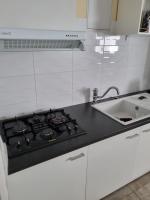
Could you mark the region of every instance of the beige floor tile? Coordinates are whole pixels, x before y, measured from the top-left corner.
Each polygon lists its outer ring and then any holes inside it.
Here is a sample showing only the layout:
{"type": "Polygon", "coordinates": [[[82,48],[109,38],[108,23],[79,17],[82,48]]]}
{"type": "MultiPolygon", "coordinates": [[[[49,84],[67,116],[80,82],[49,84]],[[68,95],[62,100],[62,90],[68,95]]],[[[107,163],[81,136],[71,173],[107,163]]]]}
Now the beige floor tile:
{"type": "Polygon", "coordinates": [[[139,198],[143,200],[147,199],[145,200],[149,199],[150,200],[150,183],[147,184],[136,191],[134,192],[139,196],[137,197],[141,197],[139,198]]]}
{"type": "Polygon", "coordinates": [[[142,188],[146,185],[150,183],[150,173],[147,174],[138,179],[134,181],[128,185],[131,189],[132,191],[136,191],[140,189],[141,188],[142,188]]]}
{"type": "Polygon", "coordinates": [[[150,172],[142,177],[136,180],[124,187],[108,196],[101,200],[150,200],[150,172]]]}
{"type": "Polygon", "coordinates": [[[132,193],[132,190],[127,186],[124,187],[117,191],[108,196],[101,200],[122,200],[123,198],[124,197],[125,197],[132,193]]]}
{"type": "Polygon", "coordinates": [[[148,197],[144,197],[143,199],[140,198],[140,200],[146,200],[150,200],[150,196],[146,196],[148,197]]]}
{"type": "Polygon", "coordinates": [[[141,200],[136,196],[137,195],[133,193],[129,195],[124,197],[124,198],[121,199],[123,200],[141,200]]]}

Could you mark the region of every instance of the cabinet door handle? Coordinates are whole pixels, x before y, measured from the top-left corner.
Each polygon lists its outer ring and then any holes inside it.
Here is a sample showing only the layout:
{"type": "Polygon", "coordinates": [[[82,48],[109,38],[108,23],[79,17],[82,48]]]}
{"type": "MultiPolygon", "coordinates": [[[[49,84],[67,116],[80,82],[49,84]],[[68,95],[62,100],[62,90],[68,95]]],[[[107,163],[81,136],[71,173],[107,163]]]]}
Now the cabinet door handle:
{"type": "Polygon", "coordinates": [[[150,132],[150,129],[145,129],[147,130],[143,130],[144,133],[150,132]]]}
{"type": "Polygon", "coordinates": [[[81,158],[85,156],[85,155],[86,154],[82,153],[78,155],[73,157],[68,158],[66,161],[73,161],[81,158]]]}
{"type": "Polygon", "coordinates": [[[140,134],[134,134],[134,135],[126,137],[126,139],[133,139],[140,136],[138,135],[140,134]]]}

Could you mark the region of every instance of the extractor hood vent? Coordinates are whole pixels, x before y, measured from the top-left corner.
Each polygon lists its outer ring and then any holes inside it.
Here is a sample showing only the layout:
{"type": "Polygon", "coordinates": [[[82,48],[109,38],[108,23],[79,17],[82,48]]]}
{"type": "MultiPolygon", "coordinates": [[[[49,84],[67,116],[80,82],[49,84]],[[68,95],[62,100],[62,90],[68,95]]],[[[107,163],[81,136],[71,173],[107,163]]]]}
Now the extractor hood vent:
{"type": "Polygon", "coordinates": [[[3,40],[0,42],[3,47],[2,49],[9,50],[32,50],[37,49],[41,50],[58,49],[78,49],[83,50],[83,45],[81,41],[79,40],[3,40]]]}
{"type": "Polygon", "coordinates": [[[80,32],[52,31],[47,31],[27,30],[9,30],[5,31],[0,29],[0,51],[22,51],[43,50],[71,50],[73,49],[84,50],[84,46],[85,34],[84,32],[80,32]]]}

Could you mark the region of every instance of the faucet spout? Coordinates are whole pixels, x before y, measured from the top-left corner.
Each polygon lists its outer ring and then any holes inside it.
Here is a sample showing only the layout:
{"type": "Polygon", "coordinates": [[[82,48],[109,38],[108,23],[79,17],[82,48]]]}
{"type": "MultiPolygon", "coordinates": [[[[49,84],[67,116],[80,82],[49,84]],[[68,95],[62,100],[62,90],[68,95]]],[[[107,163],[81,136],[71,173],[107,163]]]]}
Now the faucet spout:
{"type": "Polygon", "coordinates": [[[114,86],[113,86],[109,88],[108,88],[104,94],[99,98],[101,98],[105,97],[109,92],[109,91],[113,89],[114,90],[117,92],[117,95],[121,94],[120,93],[118,88],[114,86]]]}
{"type": "Polygon", "coordinates": [[[115,90],[117,93],[118,96],[120,93],[118,88],[114,86],[112,86],[110,87],[106,90],[102,96],[98,96],[98,88],[95,88],[93,91],[93,103],[97,103],[97,101],[103,98],[108,94],[110,90],[115,90]]]}

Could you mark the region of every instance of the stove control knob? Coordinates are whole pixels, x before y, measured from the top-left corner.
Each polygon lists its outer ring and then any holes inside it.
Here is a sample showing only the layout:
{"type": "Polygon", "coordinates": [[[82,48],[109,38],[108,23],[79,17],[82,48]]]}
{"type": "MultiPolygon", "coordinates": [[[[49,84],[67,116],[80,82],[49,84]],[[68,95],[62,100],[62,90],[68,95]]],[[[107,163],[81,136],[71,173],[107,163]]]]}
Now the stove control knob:
{"type": "Polygon", "coordinates": [[[65,126],[67,127],[67,131],[68,131],[70,135],[72,131],[72,129],[69,125],[65,126]]]}
{"type": "Polygon", "coordinates": [[[74,129],[75,130],[77,131],[78,130],[78,126],[79,125],[75,124],[74,129]]]}
{"type": "Polygon", "coordinates": [[[70,132],[72,130],[70,126],[67,127],[70,132]]]}
{"type": "Polygon", "coordinates": [[[30,145],[30,139],[29,138],[25,138],[26,144],[29,145],[30,145]]]}
{"type": "Polygon", "coordinates": [[[20,149],[21,147],[21,142],[19,140],[17,143],[17,149],[20,149]]]}

